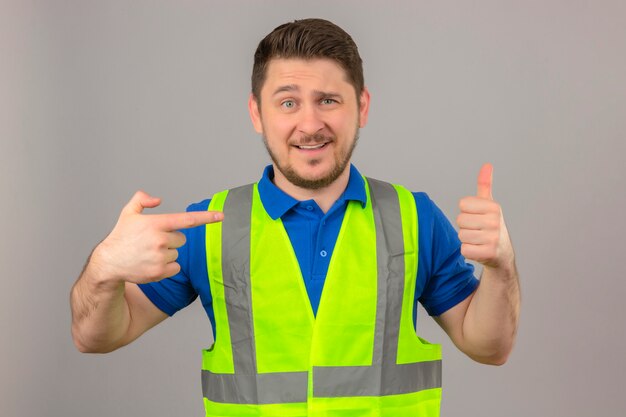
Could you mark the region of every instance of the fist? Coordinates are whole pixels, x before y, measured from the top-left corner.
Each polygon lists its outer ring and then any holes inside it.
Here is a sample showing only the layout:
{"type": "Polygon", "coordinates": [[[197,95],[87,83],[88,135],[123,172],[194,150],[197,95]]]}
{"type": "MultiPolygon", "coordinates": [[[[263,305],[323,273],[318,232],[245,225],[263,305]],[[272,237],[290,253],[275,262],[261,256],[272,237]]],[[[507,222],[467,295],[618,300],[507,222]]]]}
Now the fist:
{"type": "Polygon", "coordinates": [[[138,191],[123,209],[113,230],[96,249],[94,253],[96,259],[92,259],[106,276],[116,280],[138,283],[157,281],[174,275],[180,271],[180,266],[176,261],[178,257],[177,249],[185,244],[186,238],[179,230],[223,220],[223,214],[218,212],[193,212],[166,214],[144,214],[143,209],[157,207],[160,203],[160,199],[138,191]]]}
{"type": "Polygon", "coordinates": [[[492,178],[493,168],[491,164],[484,164],[479,172],[477,184],[477,195],[462,198],[459,203],[460,213],[456,220],[459,229],[458,236],[461,242],[461,253],[468,259],[476,261],[487,267],[497,268],[513,261],[513,250],[500,206],[492,197],[492,178]]]}

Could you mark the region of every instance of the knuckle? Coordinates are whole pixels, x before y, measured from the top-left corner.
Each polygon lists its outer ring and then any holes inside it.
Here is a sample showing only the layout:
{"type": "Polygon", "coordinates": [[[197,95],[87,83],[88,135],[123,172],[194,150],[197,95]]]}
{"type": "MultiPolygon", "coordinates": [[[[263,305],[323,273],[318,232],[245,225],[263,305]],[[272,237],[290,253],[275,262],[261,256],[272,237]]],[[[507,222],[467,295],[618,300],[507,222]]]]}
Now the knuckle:
{"type": "Polygon", "coordinates": [[[175,275],[179,272],[180,272],[181,268],[179,264],[175,262],[173,262],[164,267],[162,272],[159,277],[160,278],[162,279],[171,277],[175,275]]]}
{"type": "Polygon", "coordinates": [[[151,271],[156,269],[164,267],[163,266],[166,262],[165,255],[164,251],[160,250],[158,250],[153,253],[150,264],[151,271]]]}
{"type": "Polygon", "coordinates": [[[490,203],[489,209],[490,211],[499,215],[501,213],[501,209],[500,205],[497,202],[493,201],[488,202],[490,203]]]}
{"type": "Polygon", "coordinates": [[[168,243],[167,238],[161,235],[156,236],[153,241],[156,249],[158,250],[167,249],[168,245],[168,243]]]}

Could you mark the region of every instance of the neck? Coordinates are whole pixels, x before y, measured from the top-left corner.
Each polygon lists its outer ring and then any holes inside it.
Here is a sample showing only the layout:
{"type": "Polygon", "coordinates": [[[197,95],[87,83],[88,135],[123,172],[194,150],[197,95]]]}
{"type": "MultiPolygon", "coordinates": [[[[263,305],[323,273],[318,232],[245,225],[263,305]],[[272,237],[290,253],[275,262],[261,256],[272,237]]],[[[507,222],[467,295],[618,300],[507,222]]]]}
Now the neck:
{"type": "Polygon", "coordinates": [[[340,176],[332,183],[325,187],[317,189],[309,189],[300,187],[293,184],[286,179],[278,169],[274,165],[274,177],[273,181],[276,186],[292,197],[300,201],[310,200],[313,199],[324,213],[328,211],[346,189],[348,183],[350,172],[350,165],[348,164],[340,176]]]}

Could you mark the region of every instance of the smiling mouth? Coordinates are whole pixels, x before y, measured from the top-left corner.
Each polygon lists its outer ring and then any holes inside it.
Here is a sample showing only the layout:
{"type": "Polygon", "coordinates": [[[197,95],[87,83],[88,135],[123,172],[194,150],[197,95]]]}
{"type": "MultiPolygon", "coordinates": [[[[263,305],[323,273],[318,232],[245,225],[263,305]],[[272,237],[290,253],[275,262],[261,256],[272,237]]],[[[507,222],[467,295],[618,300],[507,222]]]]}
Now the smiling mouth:
{"type": "Polygon", "coordinates": [[[320,143],[309,145],[293,145],[299,149],[306,150],[315,150],[320,149],[326,146],[326,145],[331,142],[322,142],[324,143],[320,143]]]}

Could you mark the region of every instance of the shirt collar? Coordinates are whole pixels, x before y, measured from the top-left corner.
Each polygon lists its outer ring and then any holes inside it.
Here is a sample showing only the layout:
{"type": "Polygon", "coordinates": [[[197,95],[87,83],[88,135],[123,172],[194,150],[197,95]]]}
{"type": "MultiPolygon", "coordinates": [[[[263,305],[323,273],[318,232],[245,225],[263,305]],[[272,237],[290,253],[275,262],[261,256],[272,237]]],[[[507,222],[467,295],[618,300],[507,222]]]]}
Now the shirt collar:
{"type": "MultiPolygon", "coordinates": [[[[259,195],[265,209],[272,219],[276,220],[287,212],[300,202],[287,194],[275,185],[272,181],[274,174],[273,165],[268,165],[264,170],[262,177],[258,184],[259,195]]],[[[349,181],[339,200],[352,201],[359,201],[364,208],[367,201],[365,183],[361,175],[354,165],[350,164],[350,170],[349,181]]]]}

